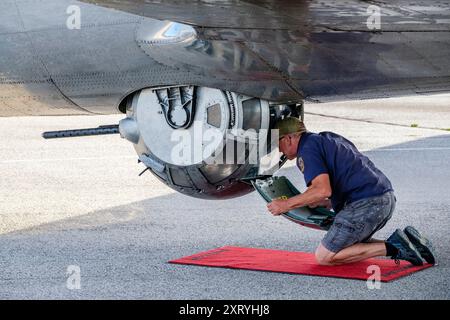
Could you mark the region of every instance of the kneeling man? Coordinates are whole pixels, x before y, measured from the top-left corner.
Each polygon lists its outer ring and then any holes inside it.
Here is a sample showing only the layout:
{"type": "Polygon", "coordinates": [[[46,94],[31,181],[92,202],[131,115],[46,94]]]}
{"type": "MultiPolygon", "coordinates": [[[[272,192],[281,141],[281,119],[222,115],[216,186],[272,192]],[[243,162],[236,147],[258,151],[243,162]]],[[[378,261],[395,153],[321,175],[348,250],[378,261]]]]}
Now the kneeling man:
{"type": "Polygon", "coordinates": [[[294,208],[307,206],[312,207],[322,206],[332,208],[337,214],[333,223],[318,247],[315,254],[319,265],[338,265],[355,262],[378,256],[388,256],[396,260],[406,260],[415,265],[423,265],[422,258],[433,265],[435,260],[431,243],[410,225],[403,230],[397,229],[386,241],[372,239],[372,235],[383,227],[391,217],[395,209],[396,201],[391,182],[373,163],[369,158],[359,152],[353,143],[341,136],[331,132],[312,133],[307,131],[303,123],[298,118],[288,117],[275,124],[279,134],[279,150],[291,160],[297,158],[297,165],[303,174],[307,188],[305,192],[286,200],[274,200],[268,204],[268,210],[274,215],[279,215],[294,208]]]}

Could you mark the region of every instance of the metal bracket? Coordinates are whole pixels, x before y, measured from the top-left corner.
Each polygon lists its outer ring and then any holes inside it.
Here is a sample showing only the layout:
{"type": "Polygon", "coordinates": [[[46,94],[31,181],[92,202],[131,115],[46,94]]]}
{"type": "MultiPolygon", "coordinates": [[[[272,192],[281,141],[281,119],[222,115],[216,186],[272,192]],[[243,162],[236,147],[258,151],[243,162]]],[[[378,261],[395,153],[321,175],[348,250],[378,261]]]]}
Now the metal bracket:
{"type": "Polygon", "coordinates": [[[172,87],[161,89],[155,90],[158,100],[165,118],[168,125],[174,129],[185,129],[189,127],[192,123],[194,119],[195,111],[195,86],[183,86],[179,87],[172,87]],[[178,124],[174,122],[172,118],[174,112],[176,108],[184,111],[186,115],[186,120],[182,124],[178,124]]]}

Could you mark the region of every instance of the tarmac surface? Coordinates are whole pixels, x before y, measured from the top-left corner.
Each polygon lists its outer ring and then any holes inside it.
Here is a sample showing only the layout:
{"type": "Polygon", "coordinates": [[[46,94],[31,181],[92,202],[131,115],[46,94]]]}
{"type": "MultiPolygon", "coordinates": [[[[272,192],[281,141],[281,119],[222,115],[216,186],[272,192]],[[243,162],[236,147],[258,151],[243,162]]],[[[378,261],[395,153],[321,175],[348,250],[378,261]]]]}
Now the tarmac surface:
{"type": "MultiPolygon", "coordinates": [[[[306,105],[306,124],[310,131],[334,131],[350,139],[384,171],[393,183],[398,201],[396,211],[388,224],[376,235],[383,240],[397,228],[413,225],[429,237],[436,246],[439,265],[389,283],[382,283],[380,289],[369,290],[365,281],[169,264],[170,260],[226,245],[313,252],[322,237],[322,232],[299,226],[281,217],[272,217],[267,211],[264,203],[256,193],[227,201],[208,201],[191,198],[176,193],[148,173],[138,177],[144,166],[137,163],[137,157],[131,144],[117,135],[50,140],[46,141],[40,136],[43,131],[90,127],[117,123],[122,115],[94,116],[0,118],[0,298],[5,299],[450,299],[450,130],[450,112],[450,94],[434,97],[423,97],[306,105]],[[80,289],[73,289],[72,275],[67,273],[69,265],[80,269],[80,289]]],[[[287,176],[303,191],[304,185],[301,174],[291,160],[277,174],[287,176]]]]}

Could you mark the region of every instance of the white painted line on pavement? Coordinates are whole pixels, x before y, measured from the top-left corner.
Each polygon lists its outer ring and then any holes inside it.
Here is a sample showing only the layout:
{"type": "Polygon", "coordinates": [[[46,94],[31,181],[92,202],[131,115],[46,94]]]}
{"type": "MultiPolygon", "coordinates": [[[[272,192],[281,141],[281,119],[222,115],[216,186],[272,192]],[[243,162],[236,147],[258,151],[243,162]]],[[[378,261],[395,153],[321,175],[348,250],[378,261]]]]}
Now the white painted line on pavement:
{"type": "Polygon", "coordinates": [[[375,152],[394,151],[431,151],[446,150],[450,150],[450,147],[431,147],[429,148],[387,148],[375,149],[363,150],[360,152],[375,152]]]}
{"type": "Polygon", "coordinates": [[[20,163],[33,162],[50,162],[67,161],[88,160],[102,160],[129,159],[133,158],[137,159],[137,156],[117,156],[115,157],[88,157],[70,158],[66,158],[44,159],[24,159],[4,160],[0,160],[0,164],[20,163]]]}

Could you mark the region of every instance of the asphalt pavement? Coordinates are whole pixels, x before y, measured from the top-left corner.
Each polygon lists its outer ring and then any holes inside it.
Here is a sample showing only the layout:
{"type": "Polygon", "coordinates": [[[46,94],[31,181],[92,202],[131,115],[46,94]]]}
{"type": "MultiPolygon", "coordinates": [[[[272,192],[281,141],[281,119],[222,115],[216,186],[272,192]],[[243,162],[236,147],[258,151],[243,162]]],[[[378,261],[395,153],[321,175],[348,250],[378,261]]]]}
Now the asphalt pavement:
{"type": "MultiPolygon", "coordinates": [[[[43,140],[40,135],[43,131],[90,127],[116,123],[123,116],[71,116],[0,118],[0,298],[5,299],[450,299],[450,131],[450,96],[438,96],[306,105],[306,125],[310,131],[334,131],[350,139],[384,171],[393,183],[398,200],[395,215],[376,237],[384,239],[396,229],[411,224],[428,236],[436,246],[439,265],[389,283],[382,283],[380,289],[369,290],[364,281],[275,273],[168,264],[170,260],[226,245],[313,252],[322,237],[323,232],[301,227],[281,217],[272,217],[267,211],[264,203],[256,193],[230,200],[210,201],[191,198],[174,192],[148,173],[138,177],[144,167],[139,164],[132,145],[117,135],[51,140],[43,140]],[[79,282],[74,281],[74,270],[79,272],[79,282]]],[[[277,173],[287,176],[303,191],[304,185],[301,174],[291,161],[277,173]]]]}

